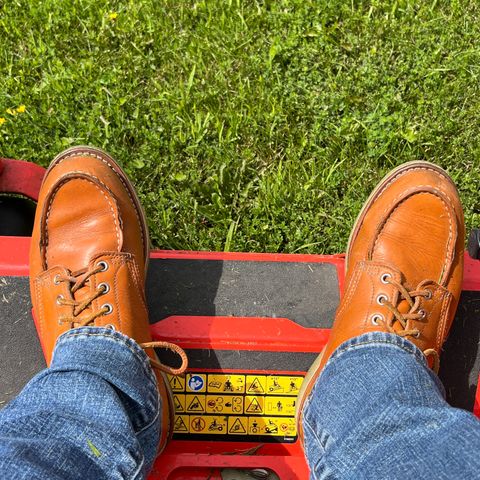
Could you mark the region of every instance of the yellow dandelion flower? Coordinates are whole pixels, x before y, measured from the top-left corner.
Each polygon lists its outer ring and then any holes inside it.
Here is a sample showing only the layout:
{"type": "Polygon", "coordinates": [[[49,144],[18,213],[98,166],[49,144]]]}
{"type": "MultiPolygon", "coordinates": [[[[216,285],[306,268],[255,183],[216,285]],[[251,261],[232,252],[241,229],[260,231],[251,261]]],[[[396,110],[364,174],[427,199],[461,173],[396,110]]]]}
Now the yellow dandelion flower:
{"type": "Polygon", "coordinates": [[[118,13],[116,12],[110,12],[108,16],[111,21],[115,21],[117,19],[118,15],[118,13]]]}
{"type": "Polygon", "coordinates": [[[16,111],[19,113],[24,113],[26,110],[26,106],[23,104],[19,106],[16,109],[16,111]]]}
{"type": "Polygon", "coordinates": [[[15,116],[17,112],[14,110],[10,108],[7,108],[6,113],[8,113],[10,115],[15,116]]]}
{"type": "Polygon", "coordinates": [[[2,117],[0,117],[0,126],[4,124],[5,122],[6,124],[6,119],[2,117]]]}

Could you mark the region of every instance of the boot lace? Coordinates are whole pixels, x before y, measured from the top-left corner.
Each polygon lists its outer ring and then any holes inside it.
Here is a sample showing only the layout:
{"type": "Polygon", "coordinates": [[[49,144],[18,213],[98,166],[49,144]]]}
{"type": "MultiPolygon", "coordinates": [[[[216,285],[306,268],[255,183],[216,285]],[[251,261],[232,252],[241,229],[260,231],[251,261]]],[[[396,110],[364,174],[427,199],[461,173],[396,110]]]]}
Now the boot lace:
{"type": "MultiPolygon", "coordinates": [[[[109,287],[106,283],[101,283],[95,291],[80,300],[75,300],[75,293],[77,292],[89,282],[90,277],[105,270],[106,266],[106,262],[98,262],[94,267],[73,272],[68,275],[57,274],[54,278],[54,283],[57,285],[63,282],[68,283],[71,296],[69,300],[62,295],[58,295],[56,300],[59,305],[67,305],[72,307],[72,315],[62,315],[58,320],[60,324],[65,323],[69,323],[71,328],[76,328],[86,326],[95,326],[95,319],[110,313],[112,309],[111,305],[107,304],[102,305],[100,309],[92,312],[79,319],[78,316],[88,308],[89,308],[92,302],[108,291],[109,287]]],[[[173,375],[179,375],[184,373],[188,365],[188,360],[185,351],[177,345],[166,341],[153,341],[139,344],[143,348],[161,348],[170,350],[179,356],[181,360],[181,366],[176,368],[166,365],[157,360],[150,358],[150,362],[153,367],[163,372],[173,375]]]]}
{"type": "MultiPolygon", "coordinates": [[[[382,322],[390,333],[396,334],[402,337],[409,337],[419,338],[420,334],[419,330],[415,328],[407,329],[407,324],[408,320],[423,320],[426,316],[426,311],[419,309],[421,298],[431,299],[432,292],[426,288],[409,291],[399,282],[393,279],[389,273],[382,275],[382,282],[391,284],[400,292],[399,300],[405,300],[409,306],[409,311],[405,313],[400,312],[397,306],[390,302],[384,294],[377,297],[377,302],[387,308],[393,315],[391,319],[387,321],[378,316],[378,319],[372,320],[375,325],[382,322]],[[394,325],[395,319],[400,325],[402,330],[394,329],[394,325]]],[[[440,361],[438,352],[431,348],[423,352],[426,357],[432,357],[433,361],[433,370],[438,373],[440,361]]]]}

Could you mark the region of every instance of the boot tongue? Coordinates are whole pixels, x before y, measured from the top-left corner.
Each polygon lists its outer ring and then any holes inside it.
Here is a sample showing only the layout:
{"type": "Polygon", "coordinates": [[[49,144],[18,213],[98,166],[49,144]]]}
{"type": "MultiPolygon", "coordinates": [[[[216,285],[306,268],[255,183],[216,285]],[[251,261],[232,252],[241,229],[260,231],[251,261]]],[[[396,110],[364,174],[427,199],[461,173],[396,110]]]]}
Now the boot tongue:
{"type": "Polygon", "coordinates": [[[408,302],[406,300],[402,299],[397,306],[397,308],[401,314],[405,314],[409,312],[410,308],[410,306],[408,302]]]}

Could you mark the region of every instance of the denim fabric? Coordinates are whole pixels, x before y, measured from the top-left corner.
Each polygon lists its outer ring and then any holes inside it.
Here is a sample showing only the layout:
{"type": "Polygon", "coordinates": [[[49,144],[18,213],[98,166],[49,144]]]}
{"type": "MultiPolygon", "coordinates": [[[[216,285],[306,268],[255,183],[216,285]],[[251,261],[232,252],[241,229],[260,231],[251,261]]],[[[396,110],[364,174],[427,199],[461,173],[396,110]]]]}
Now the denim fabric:
{"type": "Polygon", "coordinates": [[[0,412],[0,479],[46,479],[50,480],[91,479],[138,479],[145,478],[155,459],[161,425],[161,405],[154,376],[146,353],[132,340],[120,333],[108,328],[84,327],[68,331],[58,339],[50,368],[42,372],[29,382],[19,396],[0,412]]]}
{"type": "MultiPolygon", "coordinates": [[[[376,332],[352,339],[340,346],[328,362],[306,403],[304,415],[305,447],[313,478],[336,479],[480,479],[480,422],[470,413],[450,407],[443,398],[443,388],[435,374],[427,368],[423,355],[413,344],[397,336],[376,332]]],[[[158,396],[155,377],[144,352],[134,341],[115,331],[103,328],[86,327],[69,331],[58,339],[51,367],[35,377],[15,400],[0,412],[0,479],[136,479],[145,478],[154,460],[159,439],[161,403],[158,396]]]]}
{"type": "Polygon", "coordinates": [[[375,332],[351,339],[340,346],[329,360],[306,402],[303,419],[306,454],[313,479],[416,479],[454,479],[480,479],[480,423],[471,413],[450,407],[444,399],[444,390],[438,378],[427,366],[424,356],[418,348],[407,340],[395,335],[375,332]]]}

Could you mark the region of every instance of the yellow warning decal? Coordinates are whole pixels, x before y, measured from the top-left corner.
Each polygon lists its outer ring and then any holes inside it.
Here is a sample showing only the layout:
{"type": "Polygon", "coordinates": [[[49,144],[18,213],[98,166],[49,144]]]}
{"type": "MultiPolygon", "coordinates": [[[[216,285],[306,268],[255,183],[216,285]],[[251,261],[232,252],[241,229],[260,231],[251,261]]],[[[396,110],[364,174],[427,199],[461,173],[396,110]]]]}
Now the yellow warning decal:
{"type": "Polygon", "coordinates": [[[187,415],[177,415],[175,418],[174,426],[173,431],[177,433],[188,433],[189,429],[189,418],[191,418],[187,415]]]}
{"type": "Polygon", "coordinates": [[[266,394],[266,376],[260,375],[246,375],[246,394],[266,394]]]}
{"type": "Polygon", "coordinates": [[[173,431],[180,438],[189,438],[182,435],[229,435],[236,436],[238,440],[249,440],[251,436],[262,437],[275,437],[273,441],[293,442],[296,435],[295,410],[298,394],[304,377],[299,375],[280,375],[191,372],[184,376],[174,377],[169,375],[168,380],[173,392],[173,398],[176,416],[173,431]]]}
{"type": "Polygon", "coordinates": [[[294,396],[298,395],[304,377],[290,376],[267,376],[267,384],[266,395],[292,395],[294,396]]]}
{"type": "Polygon", "coordinates": [[[185,395],[183,394],[174,394],[173,396],[175,412],[177,413],[181,413],[185,412],[185,395]]]}
{"type": "Polygon", "coordinates": [[[272,415],[295,416],[295,409],[297,398],[295,397],[291,397],[269,396],[265,398],[265,407],[264,411],[266,415],[272,415]]]}
{"type": "Polygon", "coordinates": [[[235,375],[213,374],[208,374],[207,390],[208,392],[221,393],[244,393],[245,389],[245,375],[235,375]]]}
{"type": "Polygon", "coordinates": [[[245,396],[245,407],[244,414],[251,414],[264,415],[264,397],[258,396],[245,396]]]}
{"type": "Polygon", "coordinates": [[[186,413],[205,413],[205,408],[206,402],[205,395],[192,395],[186,394],[185,399],[186,413]]]}
{"type": "Polygon", "coordinates": [[[175,376],[168,374],[167,373],[169,383],[171,388],[173,392],[184,392],[185,390],[185,377],[183,376],[175,376]]]}
{"type": "Polygon", "coordinates": [[[242,414],[243,412],[244,396],[220,395],[206,395],[206,413],[227,414],[242,414]]]}
{"type": "Polygon", "coordinates": [[[229,416],[228,419],[228,433],[235,435],[246,435],[248,431],[248,417],[239,417],[229,416]]]}
{"type": "Polygon", "coordinates": [[[262,417],[249,417],[249,427],[248,434],[253,435],[261,435],[280,436],[284,437],[287,436],[292,437],[296,435],[296,426],[294,418],[262,417]]]}
{"type": "Polygon", "coordinates": [[[202,416],[190,417],[190,433],[201,434],[226,434],[228,427],[228,417],[224,416],[216,416],[204,415],[202,416]]]}

